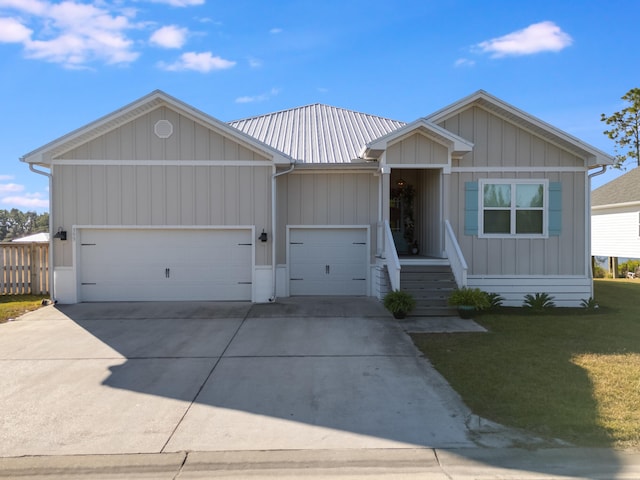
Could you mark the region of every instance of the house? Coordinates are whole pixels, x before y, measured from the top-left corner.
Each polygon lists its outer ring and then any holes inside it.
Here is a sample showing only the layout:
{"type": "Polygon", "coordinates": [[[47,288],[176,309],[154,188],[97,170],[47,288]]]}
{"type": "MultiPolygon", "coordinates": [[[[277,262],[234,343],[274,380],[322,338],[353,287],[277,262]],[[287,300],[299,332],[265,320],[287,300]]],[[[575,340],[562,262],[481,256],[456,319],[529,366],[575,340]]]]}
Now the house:
{"type": "Polygon", "coordinates": [[[503,294],[508,304],[521,305],[524,294],[543,291],[555,296],[557,305],[576,305],[593,294],[590,261],[589,170],[612,163],[612,157],[481,90],[412,124],[319,104],[224,123],[158,90],[148,95],[21,157],[33,171],[50,178],[51,226],[57,237],[52,239],[54,296],[61,303],[97,301],[214,300],[272,301],[277,297],[299,295],[356,295],[382,297],[387,290],[401,288],[402,277],[413,268],[435,266],[449,270],[457,283],[503,294]]]}
{"type": "Polygon", "coordinates": [[[640,168],[634,168],[625,174],[607,183],[593,191],[591,197],[591,217],[592,227],[591,236],[593,256],[608,257],[615,273],[618,258],[640,258],[640,168]]]}
{"type": "Polygon", "coordinates": [[[39,232],[41,233],[32,234],[21,238],[13,239],[12,242],[25,243],[31,243],[35,242],[38,243],[45,243],[50,241],[50,236],[48,232],[39,232]]]}

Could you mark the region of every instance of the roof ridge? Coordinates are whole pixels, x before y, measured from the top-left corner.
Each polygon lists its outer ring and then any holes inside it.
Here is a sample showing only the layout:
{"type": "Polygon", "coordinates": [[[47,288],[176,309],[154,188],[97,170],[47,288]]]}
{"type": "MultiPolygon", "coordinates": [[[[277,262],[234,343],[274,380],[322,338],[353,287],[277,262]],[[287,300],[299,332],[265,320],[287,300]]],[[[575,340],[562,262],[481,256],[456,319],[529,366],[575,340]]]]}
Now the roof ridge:
{"type": "Polygon", "coordinates": [[[230,124],[254,120],[262,117],[271,116],[305,109],[313,107],[323,107],[334,110],[348,112],[372,118],[379,118],[388,121],[406,124],[407,122],[364,112],[348,108],[340,107],[319,102],[307,104],[296,107],[288,108],[266,113],[237,119],[227,122],[230,124]]]}

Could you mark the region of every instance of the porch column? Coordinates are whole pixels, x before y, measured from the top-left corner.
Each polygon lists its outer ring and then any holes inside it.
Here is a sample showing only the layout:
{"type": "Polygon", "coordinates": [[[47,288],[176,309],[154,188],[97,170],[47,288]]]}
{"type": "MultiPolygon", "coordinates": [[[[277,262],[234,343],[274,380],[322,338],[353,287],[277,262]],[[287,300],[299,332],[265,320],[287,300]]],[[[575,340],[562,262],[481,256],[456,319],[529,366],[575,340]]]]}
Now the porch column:
{"type": "Polygon", "coordinates": [[[378,255],[384,255],[385,247],[384,222],[389,221],[390,201],[390,178],[391,168],[383,164],[380,169],[380,209],[378,221],[378,255]]]}

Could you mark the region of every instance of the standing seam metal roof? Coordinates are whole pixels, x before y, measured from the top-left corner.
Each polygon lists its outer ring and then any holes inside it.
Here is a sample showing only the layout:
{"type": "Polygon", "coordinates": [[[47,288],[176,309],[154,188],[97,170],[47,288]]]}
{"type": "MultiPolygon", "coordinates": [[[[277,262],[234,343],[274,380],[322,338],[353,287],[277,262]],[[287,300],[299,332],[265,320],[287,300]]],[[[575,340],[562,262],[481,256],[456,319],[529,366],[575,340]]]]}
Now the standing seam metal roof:
{"type": "Polygon", "coordinates": [[[405,125],[406,123],[385,118],[321,104],[312,104],[301,107],[229,122],[230,125],[280,151],[302,163],[317,164],[329,164],[348,163],[357,158],[362,148],[368,143],[405,125]]]}

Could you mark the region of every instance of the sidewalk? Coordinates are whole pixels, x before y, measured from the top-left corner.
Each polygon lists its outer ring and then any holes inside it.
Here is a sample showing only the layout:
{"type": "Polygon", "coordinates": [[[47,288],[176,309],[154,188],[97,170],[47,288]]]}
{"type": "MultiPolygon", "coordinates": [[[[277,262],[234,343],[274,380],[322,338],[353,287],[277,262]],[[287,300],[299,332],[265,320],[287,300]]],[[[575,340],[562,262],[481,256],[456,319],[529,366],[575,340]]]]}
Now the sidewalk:
{"type": "Polygon", "coordinates": [[[429,449],[304,450],[213,452],[186,452],[158,454],[57,456],[0,458],[0,478],[28,480],[33,479],[145,479],[170,480],[221,479],[279,479],[283,478],[354,479],[493,480],[534,480],[551,479],[640,480],[640,452],[628,452],[600,449],[562,448],[530,451],[519,449],[429,449]]]}

